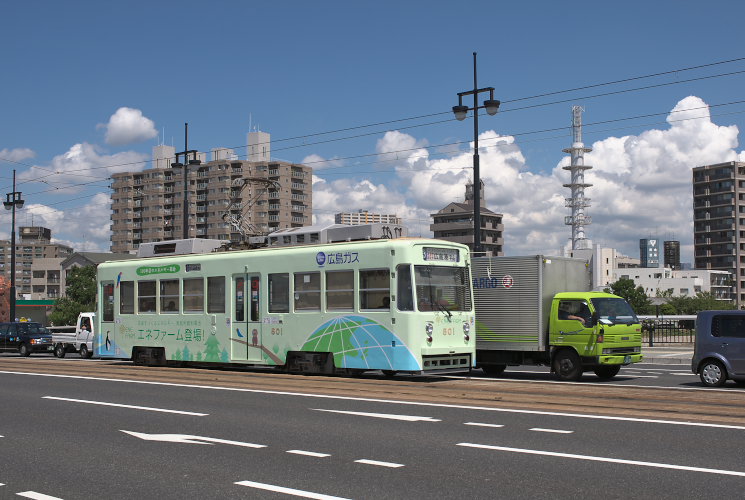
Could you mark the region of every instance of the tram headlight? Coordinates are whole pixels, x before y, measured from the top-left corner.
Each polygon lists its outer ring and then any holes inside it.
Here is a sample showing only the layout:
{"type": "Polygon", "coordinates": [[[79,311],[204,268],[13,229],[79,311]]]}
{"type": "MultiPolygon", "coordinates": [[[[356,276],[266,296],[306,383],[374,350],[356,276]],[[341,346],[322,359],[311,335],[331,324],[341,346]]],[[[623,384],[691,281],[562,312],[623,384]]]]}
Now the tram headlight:
{"type": "Polygon", "coordinates": [[[432,323],[428,321],[425,325],[425,332],[427,336],[427,341],[431,343],[433,339],[432,336],[434,328],[432,323]]]}
{"type": "Polygon", "coordinates": [[[469,336],[470,330],[470,325],[468,322],[464,322],[463,325],[463,331],[465,340],[468,341],[470,340],[470,334],[469,336]]]}

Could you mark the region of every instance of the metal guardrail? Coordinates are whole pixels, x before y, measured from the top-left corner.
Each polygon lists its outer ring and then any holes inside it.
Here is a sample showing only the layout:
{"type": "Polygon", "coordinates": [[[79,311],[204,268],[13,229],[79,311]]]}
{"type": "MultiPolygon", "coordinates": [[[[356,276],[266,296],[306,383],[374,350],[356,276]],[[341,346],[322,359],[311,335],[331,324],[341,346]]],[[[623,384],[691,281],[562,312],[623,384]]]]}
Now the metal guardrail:
{"type": "Polygon", "coordinates": [[[648,344],[651,348],[656,344],[674,344],[693,343],[695,335],[695,325],[696,315],[645,316],[638,316],[642,324],[642,342],[648,344]]]}

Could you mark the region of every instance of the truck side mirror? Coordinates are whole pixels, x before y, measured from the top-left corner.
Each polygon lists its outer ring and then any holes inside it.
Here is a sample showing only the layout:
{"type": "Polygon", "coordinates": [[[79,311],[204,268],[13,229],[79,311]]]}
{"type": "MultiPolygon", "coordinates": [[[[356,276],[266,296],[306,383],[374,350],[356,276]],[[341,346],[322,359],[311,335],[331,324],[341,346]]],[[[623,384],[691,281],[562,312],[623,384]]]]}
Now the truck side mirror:
{"type": "Polygon", "coordinates": [[[587,326],[594,326],[598,323],[599,319],[599,317],[597,311],[593,312],[590,320],[590,324],[587,326]]]}

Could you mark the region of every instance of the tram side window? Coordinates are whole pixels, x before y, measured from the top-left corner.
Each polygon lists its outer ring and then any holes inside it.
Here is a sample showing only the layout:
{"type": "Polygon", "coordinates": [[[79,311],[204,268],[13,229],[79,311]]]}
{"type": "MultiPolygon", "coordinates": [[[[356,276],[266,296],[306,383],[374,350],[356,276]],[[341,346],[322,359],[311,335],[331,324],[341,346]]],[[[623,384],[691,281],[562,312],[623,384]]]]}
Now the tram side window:
{"type": "Polygon", "coordinates": [[[359,271],[360,292],[360,309],[390,309],[390,273],[388,269],[375,269],[371,270],[363,270],[359,271]]]}
{"type": "Polygon", "coordinates": [[[172,314],[179,312],[179,300],[180,296],[179,291],[179,280],[162,280],[159,282],[160,286],[160,309],[161,313],[172,314]]]}
{"type": "Polygon", "coordinates": [[[120,292],[120,314],[134,314],[135,310],[134,305],[135,301],[134,296],[134,281],[122,281],[119,286],[120,292]]]}
{"type": "Polygon", "coordinates": [[[137,285],[138,301],[138,313],[156,313],[156,281],[138,281],[137,285]]]}
{"type": "Polygon", "coordinates": [[[326,271],[326,298],[327,310],[332,311],[350,311],[354,309],[354,271],[326,271]]]}
{"type": "Polygon", "coordinates": [[[413,311],[413,291],[410,264],[403,264],[398,266],[397,267],[397,302],[398,310],[403,311],[413,311]]]}
{"type": "Polygon", "coordinates": [[[225,278],[221,276],[217,277],[208,277],[207,282],[207,303],[208,313],[225,313],[225,278]]]}
{"type": "Polygon", "coordinates": [[[107,322],[114,322],[114,286],[113,282],[108,282],[106,283],[102,283],[101,297],[103,302],[102,307],[103,308],[102,321],[107,322]]]}
{"type": "Polygon", "coordinates": [[[268,274],[269,303],[268,308],[270,313],[289,313],[289,274],[287,273],[268,274]]]}
{"type": "Polygon", "coordinates": [[[294,273],[294,309],[297,311],[320,311],[321,288],[320,283],[320,272],[310,272],[306,273],[294,273]]]}
{"type": "Polygon", "coordinates": [[[204,310],[204,280],[200,278],[183,279],[183,309],[185,313],[202,313],[204,310]]]}

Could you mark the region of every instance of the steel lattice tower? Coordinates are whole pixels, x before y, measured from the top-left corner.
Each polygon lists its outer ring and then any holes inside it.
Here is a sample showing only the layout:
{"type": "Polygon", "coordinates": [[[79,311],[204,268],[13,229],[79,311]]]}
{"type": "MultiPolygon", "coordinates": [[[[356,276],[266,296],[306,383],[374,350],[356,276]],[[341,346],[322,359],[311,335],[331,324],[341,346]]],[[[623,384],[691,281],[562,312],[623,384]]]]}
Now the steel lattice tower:
{"type": "Polygon", "coordinates": [[[571,148],[564,149],[562,151],[571,155],[571,164],[562,168],[570,171],[571,182],[563,186],[571,189],[571,198],[565,198],[565,206],[571,208],[571,215],[565,217],[565,224],[572,226],[572,233],[571,238],[573,250],[585,249],[589,248],[589,241],[585,235],[585,226],[591,224],[591,217],[585,214],[585,209],[590,206],[590,199],[585,197],[584,189],[593,185],[585,182],[584,177],[585,171],[594,167],[584,164],[584,153],[592,151],[592,148],[585,147],[582,141],[582,116],[583,108],[579,106],[572,106],[572,119],[573,141],[571,148]]]}

